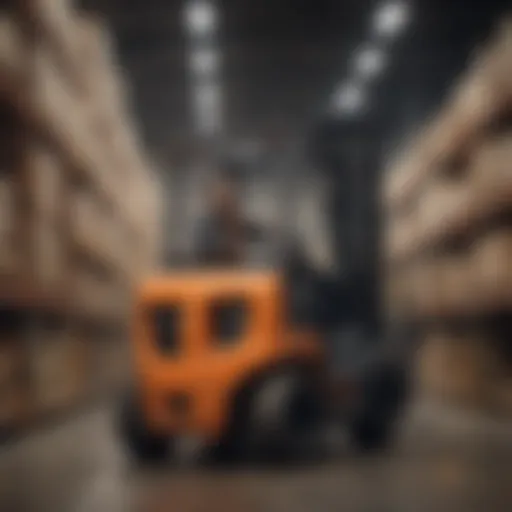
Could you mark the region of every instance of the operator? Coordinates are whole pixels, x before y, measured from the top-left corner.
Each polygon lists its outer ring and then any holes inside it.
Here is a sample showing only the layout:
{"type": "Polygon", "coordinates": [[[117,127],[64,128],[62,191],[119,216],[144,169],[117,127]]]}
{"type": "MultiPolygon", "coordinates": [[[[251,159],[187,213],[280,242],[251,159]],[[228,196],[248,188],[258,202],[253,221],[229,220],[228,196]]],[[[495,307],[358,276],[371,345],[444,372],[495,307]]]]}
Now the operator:
{"type": "Polygon", "coordinates": [[[238,169],[225,164],[222,170],[215,176],[208,192],[205,217],[200,221],[195,236],[193,252],[195,260],[201,265],[230,266],[243,264],[249,256],[249,247],[252,241],[261,237],[262,229],[244,216],[240,202],[243,189],[243,182],[241,174],[238,169]]]}

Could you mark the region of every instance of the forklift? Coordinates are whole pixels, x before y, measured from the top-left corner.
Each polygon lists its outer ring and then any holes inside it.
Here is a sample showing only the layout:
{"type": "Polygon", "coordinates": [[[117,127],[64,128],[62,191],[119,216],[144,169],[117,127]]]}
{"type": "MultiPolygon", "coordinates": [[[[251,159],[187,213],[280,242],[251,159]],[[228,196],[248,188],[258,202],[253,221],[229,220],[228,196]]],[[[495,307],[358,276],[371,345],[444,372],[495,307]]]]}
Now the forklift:
{"type": "Polygon", "coordinates": [[[177,440],[185,436],[198,437],[211,455],[224,460],[242,460],[289,461],[311,450],[321,451],[319,439],[329,423],[343,424],[355,446],[365,451],[384,448],[391,440],[407,399],[407,362],[386,344],[369,338],[384,337],[372,323],[369,304],[376,297],[364,275],[353,272],[350,276],[323,275],[312,267],[298,243],[289,246],[278,264],[270,268],[229,267],[181,268],[147,279],[138,289],[132,323],[132,342],[134,367],[134,386],[124,400],[119,417],[119,435],[134,460],[147,462],[172,456],[177,440]]]}

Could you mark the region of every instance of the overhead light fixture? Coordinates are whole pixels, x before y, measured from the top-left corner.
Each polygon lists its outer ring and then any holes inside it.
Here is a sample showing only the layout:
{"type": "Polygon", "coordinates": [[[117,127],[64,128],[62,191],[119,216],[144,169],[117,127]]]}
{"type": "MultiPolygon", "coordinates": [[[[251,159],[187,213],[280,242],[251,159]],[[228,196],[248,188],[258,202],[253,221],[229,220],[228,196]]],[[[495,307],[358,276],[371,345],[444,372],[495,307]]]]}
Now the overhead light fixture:
{"type": "Polygon", "coordinates": [[[382,70],[386,62],[386,57],[382,50],[374,47],[365,47],[356,54],[355,63],[355,70],[358,75],[359,76],[365,79],[371,78],[379,74],[382,70]]]}
{"type": "Polygon", "coordinates": [[[213,49],[209,48],[210,49],[203,49],[193,50],[190,55],[190,64],[193,72],[198,75],[202,76],[207,75],[212,75],[216,72],[218,64],[218,54],[213,49]]]}
{"type": "Polygon", "coordinates": [[[344,86],[335,93],[333,108],[340,113],[346,113],[351,114],[360,110],[364,103],[364,94],[360,87],[352,84],[344,86]]]}
{"type": "Polygon", "coordinates": [[[405,1],[395,0],[397,1],[391,1],[381,6],[375,14],[374,23],[375,32],[380,36],[388,37],[392,37],[400,33],[406,25],[410,17],[409,7],[405,1]]]}
{"type": "Polygon", "coordinates": [[[213,83],[206,83],[204,84],[199,84],[195,89],[195,96],[197,103],[200,107],[208,108],[212,105],[217,104],[220,100],[220,89],[217,84],[213,83]]]}
{"type": "Polygon", "coordinates": [[[215,9],[211,2],[207,0],[188,0],[185,7],[185,23],[190,33],[196,36],[203,36],[211,34],[215,30],[217,18],[215,9]]]}
{"type": "Polygon", "coordinates": [[[215,133],[220,127],[221,123],[221,92],[219,86],[214,83],[207,83],[196,86],[193,91],[193,99],[194,105],[196,126],[199,132],[207,135],[215,133]]]}

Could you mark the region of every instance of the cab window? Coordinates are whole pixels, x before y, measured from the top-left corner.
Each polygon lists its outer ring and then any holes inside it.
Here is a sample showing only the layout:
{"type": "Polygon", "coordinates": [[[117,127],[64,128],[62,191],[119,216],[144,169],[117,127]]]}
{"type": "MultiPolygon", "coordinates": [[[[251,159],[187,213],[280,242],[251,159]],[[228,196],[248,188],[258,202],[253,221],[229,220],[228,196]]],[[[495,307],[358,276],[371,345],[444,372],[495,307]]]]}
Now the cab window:
{"type": "Polygon", "coordinates": [[[212,304],[209,311],[210,331],[213,343],[218,346],[232,346],[241,342],[247,332],[249,320],[249,308],[247,302],[242,299],[230,299],[226,300],[220,300],[212,304]]]}
{"type": "Polygon", "coordinates": [[[180,350],[179,332],[180,330],[181,316],[179,308],[173,305],[155,306],[150,312],[150,318],[155,338],[155,344],[160,353],[164,355],[176,355],[180,350]]]}

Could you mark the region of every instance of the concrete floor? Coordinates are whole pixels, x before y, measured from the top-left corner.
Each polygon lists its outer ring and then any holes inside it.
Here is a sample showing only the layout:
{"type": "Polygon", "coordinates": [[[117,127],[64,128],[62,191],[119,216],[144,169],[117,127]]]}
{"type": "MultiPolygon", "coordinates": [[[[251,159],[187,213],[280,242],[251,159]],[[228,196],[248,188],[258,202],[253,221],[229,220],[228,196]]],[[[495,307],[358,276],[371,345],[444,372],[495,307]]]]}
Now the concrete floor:
{"type": "Polygon", "coordinates": [[[0,454],[0,512],[119,512],[123,511],[152,512],[253,512],[345,511],[380,512],[463,511],[508,512],[512,510],[512,429],[510,425],[502,425],[432,407],[418,406],[412,410],[397,444],[388,455],[376,458],[356,457],[347,450],[334,460],[318,466],[284,471],[237,471],[168,469],[138,470],[130,467],[112,433],[112,415],[108,407],[97,408],[52,429],[41,432],[3,450],[0,454]]]}

